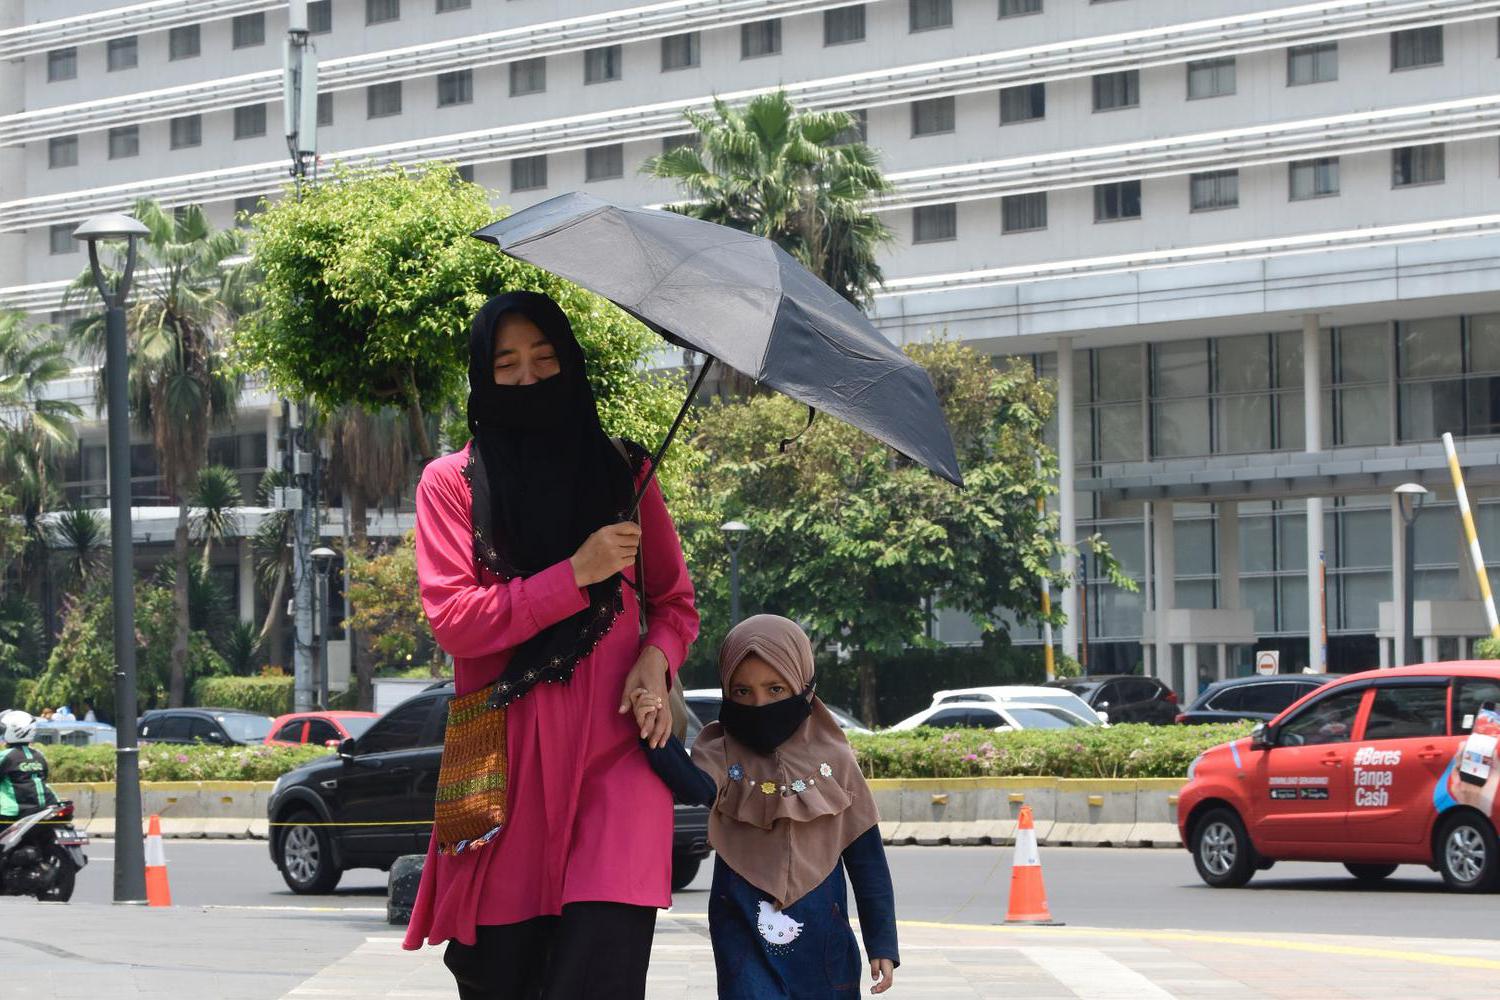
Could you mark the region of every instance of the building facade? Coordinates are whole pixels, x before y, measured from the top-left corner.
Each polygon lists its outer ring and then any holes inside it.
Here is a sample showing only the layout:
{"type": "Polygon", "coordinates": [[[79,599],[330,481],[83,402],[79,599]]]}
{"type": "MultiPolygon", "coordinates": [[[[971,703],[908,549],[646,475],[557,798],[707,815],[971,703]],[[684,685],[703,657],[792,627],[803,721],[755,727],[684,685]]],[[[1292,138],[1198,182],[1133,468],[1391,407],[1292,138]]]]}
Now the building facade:
{"type": "MultiPolygon", "coordinates": [[[[1424,657],[1459,655],[1484,628],[1437,437],[1453,432],[1470,472],[1481,538],[1500,562],[1500,507],[1492,502],[1500,428],[1500,2],[1381,0],[1304,5],[1258,0],[1186,5],[1139,0],[885,0],[860,4],[806,0],[686,0],[638,6],[587,0],[561,7],[530,0],[325,0],[307,7],[320,62],[320,164],[450,160],[514,209],[575,188],[624,202],[660,204],[676,192],[639,172],[642,161],[683,138],[682,109],[784,87],[798,104],[854,111],[895,188],[878,207],[894,230],[874,319],[896,343],[947,333],[995,356],[1023,356],[1058,383],[1063,535],[1102,535],[1140,586],[1134,593],[1092,580],[1059,596],[1070,617],[1061,644],[1096,669],[1147,669],[1188,694],[1215,677],[1246,670],[1251,649],[1281,649],[1283,666],[1351,669],[1415,656],[1381,641],[1399,632],[1401,543],[1390,487],[1414,479],[1435,492],[1416,524],[1416,623],[1424,657]]],[[[166,0],[126,6],[88,0],[23,0],[0,11],[0,302],[47,316],[85,262],[67,236],[79,220],[147,195],[171,204],[198,202],[220,226],[279,192],[288,176],[280,97],[285,0],[166,0]]],[[[217,445],[249,476],[276,451],[278,402],[263,395],[248,401],[233,439],[217,445]]],[[[75,487],[103,480],[101,435],[85,434],[75,487]]],[[[938,635],[956,643],[974,638],[966,622],[941,614],[938,635]]]]}

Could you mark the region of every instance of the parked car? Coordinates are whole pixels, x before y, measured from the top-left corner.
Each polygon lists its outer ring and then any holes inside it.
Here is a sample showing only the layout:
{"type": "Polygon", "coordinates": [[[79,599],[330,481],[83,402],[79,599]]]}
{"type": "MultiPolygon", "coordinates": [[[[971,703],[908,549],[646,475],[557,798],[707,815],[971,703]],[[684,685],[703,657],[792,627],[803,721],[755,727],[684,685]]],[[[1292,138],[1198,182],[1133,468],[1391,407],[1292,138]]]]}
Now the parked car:
{"type": "Polygon", "coordinates": [[[951,701],[929,707],[890,727],[891,731],[909,730],[921,727],[950,728],[979,728],[1006,731],[1032,729],[1063,729],[1085,727],[1099,724],[1089,722],[1070,711],[1058,706],[1019,702],[982,702],[951,701]]]}
{"type": "Polygon", "coordinates": [[[374,712],[346,711],[317,711],[285,714],[275,718],[264,742],[269,745],[297,745],[310,743],[327,746],[336,746],[345,739],[362,735],[381,716],[374,712]]]}
{"type": "Polygon", "coordinates": [[[978,702],[993,703],[1024,702],[1034,704],[1051,705],[1072,713],[1091,726],[1108,722],[1108,718],[1094,709],[1072,692],[1044,686],[1007,685],[975,687],[937,691],[933,695],[933,706],[958,702],[978,702]]]}
{"type": "Polygon", "coordinates": [[[262,744],[271,729],[273,719],[266,715],[238,709],[210,708],[176,708],[149,710],[138,720],[139,739],[146,742],[181,744],[242,745],[262,744]]]}
{"type": "Polygon", "coordinates": [[[36,720],[34,740],[38,743],[45,745],[72,745],[76,746],[100,744],[114,745],[116,741],[116,728],[108,723],[76,721],[36,720]]]}
{"type": "MultiPolygon", "coordinates": [[[[268,802],[269,852],[290,890],[300,894],[328,892],[336,886],[344,871],[355,868],[388,869],[399,856],[426,853],[432,829],[433,808],[452,681],[432,685],[379,717],[363,734],[342,741],[337,754],[314,761],[277,779],[268,802]]],[[[708,808],[677,805],[674,814],[672,886],[676,891],[691,883],[707,853],[708,808]]],[[[702,726],[690,716],[685,741],[690,748],[702,726]]]]}
{"type": "Polygon", "coordinates": [[[1249,720],[1268,721],[1302,697],[1335,679],[1331,674],[1275,674],[1234,678],[1210,684],[1186,710],[1176,716],[1176,723],[1197,724],[1249,720]]]}
{"type": "MultiPolygon", "coordinates": [[[[705,725],[718,720],[722,699],[722,690],[715,688],[693,689],[684,691],[684,698],[700,722],[705,725]]],[[[843,730],[847,732],[868,733],[872,731],[847,710],[825,703],[825,705],[843,730]]]]}
{"type": "Polygon", "coordinates": [[[1165,683],[1156,678],[1133,675],[1092,675],[1053,681],[1044,686],[1066,690],[1076,695],[1112,723],[1146,723],[1160,725],[1172,724],[1179,712],[1178,696],[1165,683]]]}
{"type": "Polygon", "coordinates": [[[1208,750],[1191,763],[1179,801],[1179,830],[1203,881],[1214,887],[1237,887],[1280,860],[1339,862],[1359,881],[1373,884],[1391,875],[1401,863],[1436,868],[1450,890],[1481,893],[1500,885],[1500,843],[1496,836],[1497,739],[1500,735],[1500,665],[1492,661],[1462,661],[1373,670],[1332,680],[1245,737],[1208,750]]]}

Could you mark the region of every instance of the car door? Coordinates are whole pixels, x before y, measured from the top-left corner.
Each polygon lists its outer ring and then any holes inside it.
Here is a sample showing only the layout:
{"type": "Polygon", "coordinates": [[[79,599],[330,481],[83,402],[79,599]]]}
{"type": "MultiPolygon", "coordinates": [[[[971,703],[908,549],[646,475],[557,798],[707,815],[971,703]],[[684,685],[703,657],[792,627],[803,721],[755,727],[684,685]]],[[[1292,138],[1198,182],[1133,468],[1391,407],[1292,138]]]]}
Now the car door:
{"type": "Polygon", "coordinates": [[[216,746],[226,746],[231,742],[220,725],[212,719],[199,716],[193,716],[190,721],[188,737],[191,742],[200,744],[216,746]]]}
{"type": "Polygon", "coordinates": [[[281,726],[272,738],[277,741],[298,744],[305,742],[306,719],[294,719],[281,726]]]}
{"type": "Polygon", "coordinates": [[[342,734],[329,720],[317,718],[307,719],[307,729],[300,742],[316,746],[336,745],[341,740],[342,734]]]}
{"type": "Polygon", "coordinates": [[[151,719],[142,729],[141,736],[153,742],[181,744],[190,742],[190,721],[188,717],[179,713],[165,713],[151,719]]]}
{"type": "Polygon", "coordinates": [[[1334,690],[1330,695],[1304,706],[1273,729],[1273,747],[1256,753],[1254,780],[1251,792],[1254,821],[1251,839],[1288,846],[1277,853],[1294,857],[1304,846],[1337,843],[1345,838],[1351,795],[1350,773],[1353,754],[1351,740],[1368,688],[1334,690]]]}
{"type": "Polygon", "coordinates": [[[1461,738],[1448,735],[1448,685],[1445,678],[1430,678],[1427,683],[1378,683],[1362,732],[1353,749],[1351,779],[1350,838],[1358,842],[1410,845],[1425,841],[1432,815],[1433,790],[1456,755],[1461,738]]]}
{"type": "Polygon", "coordinates": [[[1121,684],[1117,681],[1109,681],[1099,686],[1087,700],[1092,709],[1106,713],[1111,723],[1135,721],[1129,715],[1129,707],[1124,698],[1121,684]]]}
{"type": "Polygon", "coordinates": [[[431,735],[430,721],[435,700],[430,696],[416,696],[392,709],[354,743],[354,754],[344,760],[332,797],[335,807],[334,821],[343,824],[340,835],[345,851],[365,863],[382,864],[412,850],[414,825],[423,819],[431,820],[430,798],[425,817],[415,805],[416,758],[431,735]]]}

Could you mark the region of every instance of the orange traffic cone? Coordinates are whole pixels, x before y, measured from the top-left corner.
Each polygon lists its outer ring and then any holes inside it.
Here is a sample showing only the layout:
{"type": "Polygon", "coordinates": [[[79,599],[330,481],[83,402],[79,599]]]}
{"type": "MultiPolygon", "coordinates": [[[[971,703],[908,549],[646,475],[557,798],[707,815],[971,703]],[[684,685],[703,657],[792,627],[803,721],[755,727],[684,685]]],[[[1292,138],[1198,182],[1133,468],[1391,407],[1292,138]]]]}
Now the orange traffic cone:
{"type": "Polygon", "coordinates": [[[1010,895],[1005,924],[1018,924],[1060,926],[1061,922],[1053,920],[1047,905],[1031,809],[1023,805],[1020,811],[1016,835],[1010,895]]]}
{"type": "Polygon", "coordinates": [[[159,815],[152,814],[149,820],[148,833],[144,847],[145,859],[145,878],[148,907],[171,907],[171,896],[159,815]]]}

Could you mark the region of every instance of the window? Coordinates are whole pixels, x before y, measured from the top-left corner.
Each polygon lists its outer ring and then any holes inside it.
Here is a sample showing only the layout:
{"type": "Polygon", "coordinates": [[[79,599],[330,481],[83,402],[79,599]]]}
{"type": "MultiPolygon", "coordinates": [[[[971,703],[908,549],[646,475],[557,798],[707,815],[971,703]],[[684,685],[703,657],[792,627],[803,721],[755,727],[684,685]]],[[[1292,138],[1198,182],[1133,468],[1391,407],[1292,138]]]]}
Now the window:
{"type": "Polygon", "coordinates": [[[1141,182],[1137,180],[1096,185],[1094,189],[1095,222],[1111,221],[1141,218],[1141,182]]]}
{"type": "Polygon", "coordinates": [[[1044,229],[1047,225],[1047,192],[1032,192],[1023,194],[1004,196],[1001,200],[1002,224],[1002,233],[1013,233],[1044,229]]]}
{"type": "Polygon", "coordinates": [[[623,161],[623,144],[613,144],[606,146],[593,147],[585,150],[585,181],[590,182],[620,178],[624,176],[623,161]]]}
{"type": "Polygon", "coordinates": [[[334,117],[333,93],[318,93],[317,102],[317,118],[316,122],[319,127],[333,125],[334,117]]]}
{"type": "Polygon", "coordinates": [[[1192,211],[1203,211],[1238,207],[1238,170],[1224,170],[1191,174],[1190,179],[1190,206],[1192,211]]]}
{"type": "Polygon", "coordinates": [[[918,244],[956,240],[957,235],[956,203],[938,204],[913,208],[913,242],[918,244]]]}
{"type": "Polygon", "coordinates": [[[1365,726],[1362,740],[1415,738],[1445,736],[1447,732],[1447,684],[1391,686],[1377,688],[1365,726]]]}
{"type": "Polygon", "coordinates": [[[700,64],[700,34],[695,32],[661,38],[661,67],[663,72],[695,67],[700,64]]]}
{"type": "Polygon", "coordinates": [[[1452,316],[1396,323],[1398,436],[1401,441],[1430,441],[1447,431],[1459,436],[1500,434],[1500,315],[1492,313],[1460,317],[1452,316]]]}
{"type": "Polygon", "coordinates": [[[547,187],[547,158],[544,154],[515,159],[511,161],[511,191],[519,191],[540,189],[547,187]]]}
{"type": "Polygon", "coordinates": [[[73,253],[78,249],[78,243],[72,237],[74,224],[57,224],[49,226],[49,246],[50,254],[57,255],[73,253]]]}
{"type": "Polygon", "coordinates": [[[1220,58],[1187,63],[1187,99],[1197,99],[1233,95],[1236,91],[1236,62],[1234,57],[1220,58]]]}
{"type": "Polygon", "coordinates": [[[1365,690],[1339,692],[1305,707],[1277,729],[1277,746],[1297,746],[1348,742],[1351,737],[1354,723],[1365,690]]]}
{"type": "Polygon", "coordinates": [[[171,28],[169,32],[169,60],[174,61],[197,57],[201,54],[200,27],[196,24],[171,28]]]}
{"type": "Polygon", "coordinates": [[[1006,124],[1038,120],[1045,118],[1045,83],[1036,83],[1005,88],[1000,89],[1000,124],[1006,124]]]}
{"type": "Polygon", "coordinates": [[[138,54],[137,37],[132,35],[127,37],[111,39],[107,41],[107,70],[111,72],[135,68],[138,64],[138,54]]]}
{"type": "Polygon", "coordinates": [[[781,53],[781,19],[770,19],[741,25],[741,47],[742,59],[747,59],[777,54],[781,53]]]}
{"type": "Polygon", "coordinates": [[[172,118],[170,122],[170,147],[174,149],[200,146],[202,140],[201,115],[194,114],[172,118]]]}
{"type": "Polygon", "coordinates": [[[262,136],[266,135],[266,109],[264,103],[239,107],[234,109],[234,138],[237,140],[262,136]]]}
{"type": "Polygon", "coordinates": [[[400,0],[366,0],[365,4],[367,25],[371,25],[398,20],[400,16],[400,0]]]}
{"type": "Polygon", "coordinates": [[[1500,681],[1487,678],[1459,678],[1452,701],[1453,709],[1452,728],[1451,732],[1455,735],[1466,735],[1471,731],[1479,710],[1487,704],[1500,705],[1500,681]]]}
{"type": "Polygon", "coordinates": [[[1093,110],[1097,112],[1139,106],[1139,70],[1130,70],[1096,75],[1092,78],[1093,110]]]}
{"type": "Polygon", "coordinates": [[[1339,191],[1339,160],[1336,156],[1294,162],[1289,163],[1289,196],[1291,200],[1300,200],[1338,195],[1339,191]]]}
{"type": "Polygon", "coordinates": [[[442,107],[471,103],[473,99],[473,81],[472,70],[465,69],[458,71],[439,74],[437,78],[437,106],[442,107]]]}
{"type": "Polygon", "coordinates": [[[251,195],[234,199],[234,215],[236,228],[249,228],[251,216],[261,213],[266,209],[261,195],[251,195]]]}
{"type": "Polygon", "coordinates": [[[436,5],[435,10],[438,14],[465,9],[469,9],[472,5],[472,0],[436,0],[436,5]]]}
{"type": "Polygon", "coordinates": [[[234,49],[259,46],[265,44],[265,23],[264,12],[234,16],[232,20],[232,43],[234,49]]]}
{"type": "Polygon", "coordinates": [[[824,45],[829,46],[863,41],[866,36],[864,4],[839,8],[824,12],[824,45]]]}
{"type": "Polygon", "coordinates": [[[139,156],[139,130],[137,125],[110,128],[108,132],[108,158],[112,160],[139,156]]]}
{"type": "Polygon", "coordinates": [[[1287,51],[1287,86],[1295,86],[1334,81],[1338,79],[1338,48],[1335,42],[1290,47],[1287,51]]]}
{"type": "Polygon", "coordinates": [[[303,743],[303,731],[307,720],[295,720],[286,724],[279,729],[273,739],[280,741],[295,743],[303,743]]]}
{"type": "Polygon", "coordinates": [[[307,5],[307,26],[310,34],[320,34],[332,32],[332,15],[331,0],[312,0],[307,5]]]}
{"type": "Polygon", "coordinates": [[[544,92],[546,88],[546,57],[536,57],[511,63],[509,68],[510,82],[510,93],[512,97],[544,92]]]}
{"type": "Polygon", "coordinates": [[[77,75],[77,47],[68,47],[49,51],[47,57],[48,82],[56,82],[75,79],[77,75]]]}
{"type": "Polygon", "coordinates": [[[951,27],[953,22],[952,7],[952,0],[909,0],[909,31],[916,32],[951,27]]]}
{"type": "Polygon", "coordinates": [[[1399,148],[1392,151],[1392,187],[1400,187],[1442,182],[1445,178],[1445,146],[1441,144],[1399,148]]]}
{"type": "Polygon", "coordinates": [[[835,135],[832,141],[834,145],[847,145],[868,140],[868,111],[864,109],[857,109],[844,112],[850,116],[851,122],[850,126],[835,135]]]}
{"type": "Polygon", "coordinates": [[[308,724],[308,729],[305,742],[312,745],[321,746],[340,741],[341,735],[331,722],[321,719],[309,719],[308,724]]]}
{"type": "Polygon", "coordinates": [[[402,85],[400,80],[391,82],[371,85],[367,87],[367,118],[371,119],[401,114],[402,108],[402,85]]]}
{"type": "Polygon", "coordinates": [[[912,136],[920,136],[952,133],[955,127],[955,99],[951,96],[915,101],[911,104],[912,136]]]}
{"type": "Polygon", "coordinates": [[[76,135],[53,137],[48,140],[48,164],[50,169],[76,166],[78,162],[78,140],[76,135]]]}
{"type": "Polygon", "coordinates": [[[617,44],[586,50],[584,54],[584,81],[586,85],[619,80],[622,78],[622,46],[617,44]]]}
{"type": "Polygon", "coordinates": [[[668,153],[676,149],[689,147],[697,149],[701,147],[701,136],[697,133],[686,133],[675,135],[667,136],[662,139],[662,153],[668,153]]]}
{"type": "Polygon", "coordinates": [[[433,698],[414,698],[396,707],[375,723],[357,742],[357,753],[370,754],[415,749],[424,745],[428,728],[427,724],[434,702],[433,698]]]}
{"type": "Polygon", "coordinates": [[[1390,36],[1391,66],[1392,71],[1443,64],[1443,27],[1438,25],[1392,32],[1390,36]]]}
{"type": "Polygon", "coordinates": [[[999,11],[998,16],[1002,18],[1037,13],[1041,13],[1043,9],[1042,0],[999,0],[999,11]]]}
{"type": "Polygon", "coordinates": [[[230,742],[219,725],[212,720],[199,717],[192,717],[188,737],[194,742],[224,745],[230,742]]]}
{"type": "Polygon", "coordinates": [[[457,177],[462,181],[468,183],[474,183],[475,177],[475,164],[464,164],[457,166],[456,171],[457,177]]]}

